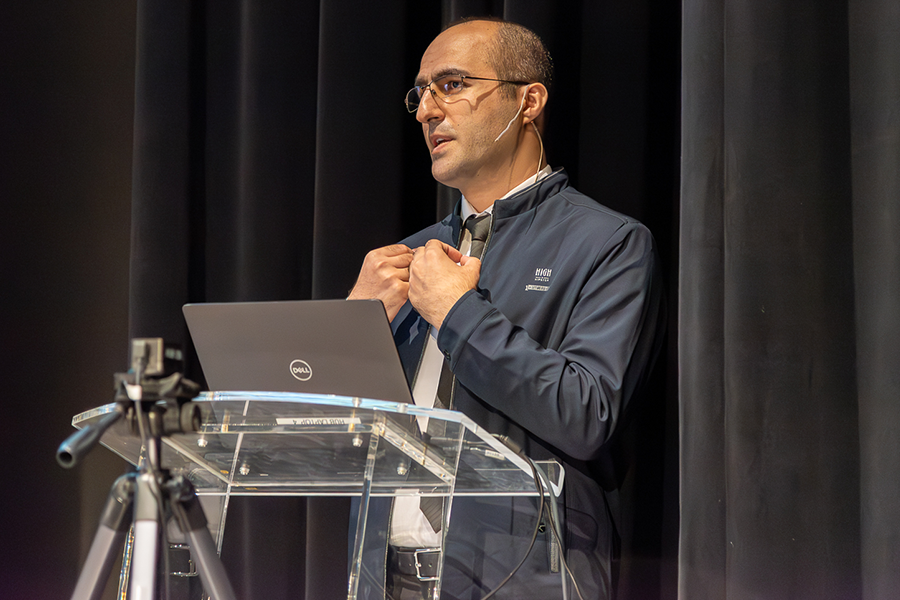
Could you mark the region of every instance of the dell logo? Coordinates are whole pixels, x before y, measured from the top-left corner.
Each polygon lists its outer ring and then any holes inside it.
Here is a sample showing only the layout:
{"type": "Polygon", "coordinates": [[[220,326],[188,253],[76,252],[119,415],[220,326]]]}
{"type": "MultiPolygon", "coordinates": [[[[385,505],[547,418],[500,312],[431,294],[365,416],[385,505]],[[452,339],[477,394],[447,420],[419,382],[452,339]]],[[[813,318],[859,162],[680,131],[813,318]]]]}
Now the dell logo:
{"type": "Polygon", "coordinates": [[[312,370],[309,364],[302,360],[298,359],[291,362],[290,369],[292,376],[301,381],[308,381],[312,376],[312,370]]]}

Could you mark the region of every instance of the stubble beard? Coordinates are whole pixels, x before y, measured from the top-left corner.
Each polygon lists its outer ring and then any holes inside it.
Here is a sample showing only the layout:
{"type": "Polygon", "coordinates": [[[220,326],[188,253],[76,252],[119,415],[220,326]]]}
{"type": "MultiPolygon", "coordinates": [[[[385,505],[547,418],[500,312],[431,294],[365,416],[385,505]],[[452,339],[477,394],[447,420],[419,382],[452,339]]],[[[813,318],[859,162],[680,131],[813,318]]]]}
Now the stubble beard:
{"type": "MultiPolygon", "coordinates": [[[[465,187],[465,184],[485,175],[491,176],[495,172],[502,168],[506,163],[499,154],[495,152],[500,141],[495,141],[498,134],[502,131],[509,120],[509,117],[498,126],[492,127],[490,132],[483,128],[472,128],[458,136],[451,142],[455,147],[449,149],[448,155],[436,158],[432,157],[432,174],[435,180],[445,185],[458,189],[465,187]]],[[[515,134],[511,129],[506,135],[515,134]]]]}

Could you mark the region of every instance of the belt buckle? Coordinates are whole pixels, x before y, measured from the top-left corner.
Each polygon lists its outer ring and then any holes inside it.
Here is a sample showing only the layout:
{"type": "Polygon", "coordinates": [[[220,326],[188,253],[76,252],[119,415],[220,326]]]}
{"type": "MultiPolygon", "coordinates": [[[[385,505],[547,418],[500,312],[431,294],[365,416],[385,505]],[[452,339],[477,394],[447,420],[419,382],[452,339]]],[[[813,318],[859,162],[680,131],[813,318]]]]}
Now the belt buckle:
{"type": "Polygon", "coordinates": [[[436,552],[440,553],[440,548],[423,548],[414,550],[414,554],[416,574],[417,579],[421,581],[437,581],[439,577],[435,576],[431,577],[423,576],[421,573],[421,569],[422,565],[419,558],[420,554],[436,552]]]}

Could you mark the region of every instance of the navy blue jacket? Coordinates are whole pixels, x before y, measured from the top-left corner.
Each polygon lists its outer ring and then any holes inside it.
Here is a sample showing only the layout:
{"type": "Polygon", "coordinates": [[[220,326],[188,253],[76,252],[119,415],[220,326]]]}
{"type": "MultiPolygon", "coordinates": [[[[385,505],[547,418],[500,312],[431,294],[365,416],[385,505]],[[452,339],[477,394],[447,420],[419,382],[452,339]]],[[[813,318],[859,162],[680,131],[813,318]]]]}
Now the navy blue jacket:
{"type": "MultiPolygon", "coordinates": [[[[610,451],[658,352],[664,320],[659,268],[652,235],[641,223],[605,207],[568,186],[567,174],[562,169],[511,197],[496,201],[477,289],[467,293],[451,308],[436,339],[455,376],[452,408],[461,411],[491,433],[509,436],[533,459],[557,458],[566,469],[563,505],[566,556],[585,598],[611,598],[618,541],[607,495],[614,492],[616,477],[610,451]]],[[[456,498],[445,548],[444,598],[479,598],[503,578],[524,554],[534,526],[534,500],[456,498]]],[[[549,571],[546,531],[528,561],[497,598],[546,599],[559,597],[560,575],[549,571]]],[[[429,325],[407,304],[393,321],[396,342],[409,380],[413,383],[429,325]]],[[[452,215],[401,242],[415,248],[434,238],[456,246],[461,224],[458,206],[452,215]]]]}

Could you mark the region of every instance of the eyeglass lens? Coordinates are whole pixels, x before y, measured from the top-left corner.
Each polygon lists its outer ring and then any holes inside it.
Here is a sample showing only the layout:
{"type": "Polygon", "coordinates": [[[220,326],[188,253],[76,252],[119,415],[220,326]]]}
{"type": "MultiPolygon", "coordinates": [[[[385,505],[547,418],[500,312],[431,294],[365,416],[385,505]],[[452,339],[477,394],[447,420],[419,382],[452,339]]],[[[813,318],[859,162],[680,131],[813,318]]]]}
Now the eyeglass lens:
{"type": "Polygon", "coordinates": [[[456,75],[448,75],[436,79],[426,86],[417,86],[413,88],[407,93],[406,104],[409,111],[412,112],[416,110],[423,94],[426,89],[430,89],[437,93],[438,97],[442,100],[446,100],[448,97],[457,93],[462,89],[463,83],[463,77],[456,75]]]}

